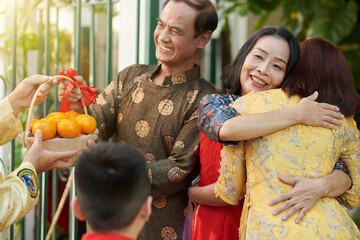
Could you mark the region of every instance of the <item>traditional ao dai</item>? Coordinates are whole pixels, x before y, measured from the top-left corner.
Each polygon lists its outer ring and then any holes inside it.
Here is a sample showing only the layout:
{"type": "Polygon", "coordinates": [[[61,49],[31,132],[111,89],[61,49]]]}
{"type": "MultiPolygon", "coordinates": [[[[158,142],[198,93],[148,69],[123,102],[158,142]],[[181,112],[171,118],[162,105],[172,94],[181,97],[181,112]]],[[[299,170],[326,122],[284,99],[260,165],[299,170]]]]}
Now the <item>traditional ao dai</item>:
{"type": "MultiPolygon", "coordinates": [[[[353,187],[341,196],[343,202],[350,208],[354,207],[360,203],[360,151],[359,132],[352,117],[343,118],[343,124],[335,131],[319,127],[310,127],[299,124],[266,136],[242,142],[235,146],[224,146],[222,153],[222,159],[221,173],[214,190],[222,199],[231,204],[236,204],[243,196],[246,187],[245,197],[239,232],[239,239],[360,239],[359,229],[349,216],[345,208],[334,198],[321,198],[312,209],[308,211],[304,218],[299,224],[295,224],[296,213],[287,221],[281,221],[282,214],[273,217],[272,213],[280,204],[273,206],[269,206],[269,202],[281,194],[290,191],[293,187],[282,183],[279,179],[278,175],[290,177],[301,176],[312,178],[317,178],[331,173],[338,158],[342,159],[349,167],[353,182],[353,187]]],[[[288,98],[287,94],[280,89],[256,93],[251,93],[240,98],[232,105],[240,114],[247,114],[271,111],[296,105],[301,98],[295,96],[288,98]]]]}

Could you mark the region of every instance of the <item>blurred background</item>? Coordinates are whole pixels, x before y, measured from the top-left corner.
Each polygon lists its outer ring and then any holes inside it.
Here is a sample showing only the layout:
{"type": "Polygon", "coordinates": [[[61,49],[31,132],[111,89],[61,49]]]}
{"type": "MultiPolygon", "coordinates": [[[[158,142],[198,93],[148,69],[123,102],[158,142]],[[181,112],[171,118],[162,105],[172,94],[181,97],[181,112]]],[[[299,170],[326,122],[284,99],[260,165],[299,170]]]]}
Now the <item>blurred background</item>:
{"type": "MultiPolygon", "coordinates": [[[[0,99],[4,97],[23,79],[32,74],[54,75],[67,68],[76,68],[90,86],[95,86],[101,90],[125,67],[136,63],[157,64],[153,39],[153,34],[164,0],[0,0],[0,99]]],[[[299,42],[311,37],[322,37],[338,45],[345,55],[352,70],[356,87],[360,91],[360,0],[212,0],[219,13],[219,25],[206,49],[202,51],[197,60],[201,67],[203,76],[222,92],[222,87],[219,79],[223,69],[234,57],[244,42],[256,31],[266,26],[282,26],[293,32],[299,42]]],[[[38,205],[26,218],[0,234],[0,239],[44,239],[54,214],[66,182],[69,172],[55,170],[41,175],[41,189],[42,195],[38,205]]],[[[86,230],[86,226],[76,221],[69,210],[67,202],[51,239],[79,239],[79,232],[86,230]]],[[[20,164],[26,151],[18,139],[0,148],[1,168],[6,174],[20,164]]],[[[57,90],[55,85],[48,101],[36,109],[34,117],[38,118],[58,109],[57,90]]],[[[360,227],[360,207],[349,212],[360,227]]],[[[19,115],[24,123],[28,114],[28,110],[23,110],[19,115]]],[[[75,194],[73,188],[71,196],[75,194]]]]}

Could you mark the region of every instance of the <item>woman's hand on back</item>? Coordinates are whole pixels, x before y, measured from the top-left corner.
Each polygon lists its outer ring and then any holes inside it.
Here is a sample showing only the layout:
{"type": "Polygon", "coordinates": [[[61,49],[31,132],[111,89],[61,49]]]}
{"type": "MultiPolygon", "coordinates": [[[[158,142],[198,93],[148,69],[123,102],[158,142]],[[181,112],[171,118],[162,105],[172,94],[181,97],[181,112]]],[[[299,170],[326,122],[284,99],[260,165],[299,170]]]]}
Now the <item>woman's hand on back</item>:
{"type": "Polygon", "coordinates": [[[313,179],[304,177],[287,177],[279,176],[279,178],[283,183],[294,186],[294,188],[288,192],[285,193],[270,201],[270,206],[280,203],[283,203],[273,211],[273,215],[277,215],[287,210],[289,210],[280,218],[284,221],[288,220],[290,217],[299,211],[299,213],[295,221],[296,223],[300,222],[308,211],[315,205],[318,200],[324,196],[324,190],[322,186],[322,179],[320,178],[313,179]]]}
{"type": "Polygon", "coordinates": [[[289,210],[280,218],[284,221],[288,220],[293,215],[298,212],[295,222],[298,223],[303,219],[306,214],[317,202],[320,198],[325,197],[335,198],[341,195],[351,187],[352,183],[351,178],[342,170],[334,169],[331,173],[319,178],[308,178],[300,176],[296,177],[287,177],[279,176],[279,180],[284,183],[293,186],[293,189],[280,195],[276,198],[270,201],[271,206],[281,203],[283,203],[273,211],[273,215],[277,215],[287,210],[289,210]]]}
{"type": "Polygon", "coordinates": [[[317,91],[311,95],[307,97],[301,99],[295,107],[297,108],[298,118],[299,123],[310,126],[319,127],[323,127],[334,130],[338,127],[342,125],[341,119],[345,118],[340,112],[338,107],[330,104],[324,103],[319,103],[315,101],[319,95],[317,91]]]}

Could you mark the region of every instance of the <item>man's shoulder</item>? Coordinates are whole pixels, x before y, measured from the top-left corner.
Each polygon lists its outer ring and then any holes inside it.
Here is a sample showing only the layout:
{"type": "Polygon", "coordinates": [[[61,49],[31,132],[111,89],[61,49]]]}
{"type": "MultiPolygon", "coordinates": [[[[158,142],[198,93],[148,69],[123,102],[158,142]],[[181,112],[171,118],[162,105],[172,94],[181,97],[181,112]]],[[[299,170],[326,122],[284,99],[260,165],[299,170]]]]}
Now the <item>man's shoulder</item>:
{"type": "Polygon", "coordinates": [[[135,64],[133,64],[120,71],[118,75],[118,81],[124,82],[122,83],[125,84],[125,85],[129,83],[133,82],[133,79],[139,76],[146,74],[150,74],[155,70],[156,66],[156,65],[135,64]]]}
{"type": "Polygon", "coordinates": [[[150,72],[154,71],[156,67],[156,65],[137,64],[132,64],[134,65],[131,65],[122,70],[121,72],[123,72],[125,71],[129,73],[133,73],[142,72],[140,73],[150,72]]]}
{"type": "Polygon", "coordinates": [[[214,85],[208,81],[203,78],[198,78],[193,80],[192,79],[191,84],[192,86],[197,85],[198,87],[198,91],[204,93],[204,94],[208,94],[215,93],[216,89],[214,85]]]}

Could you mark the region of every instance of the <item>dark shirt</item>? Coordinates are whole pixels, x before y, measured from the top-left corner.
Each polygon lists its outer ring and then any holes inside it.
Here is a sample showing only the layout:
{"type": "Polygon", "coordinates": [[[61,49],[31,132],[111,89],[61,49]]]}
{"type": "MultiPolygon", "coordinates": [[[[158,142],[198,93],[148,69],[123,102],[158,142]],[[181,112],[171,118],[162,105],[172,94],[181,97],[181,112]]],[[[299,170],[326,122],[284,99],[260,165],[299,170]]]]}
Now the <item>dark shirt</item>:
{"type": "Polygon", "coordinates": [[[165,236],[177,237],[172,239],[181,239],[182,235],[186,209],[188,201],[187,189],[192,179],[199,173],[195,171],[195,165],[199,162],[195,152],[200,140],[200,132],[197,127],[198,107],[201,99],[207,94],[214,93],[215,89],[210,83],[200,77],[200,67],[196,64],[193,69],[181,73],[166,77],[162,85],[158,85],[153,82],[153,77],[159,70],[161,65],[157,66],[143,65],[133,65],[120,72],[117,79],[111,82],[99,97],[96,104],[89,107],[90,113],[95,118],[99,127],[101,137],[106,140],[116,134],[116,141],[130,144],[138,147],[143,150],[147,161],[149,179],[152,186],[151,194],[154,198],[152,214],[143,231],[140,235],[140,239],[161,239],[165,236]]]}

